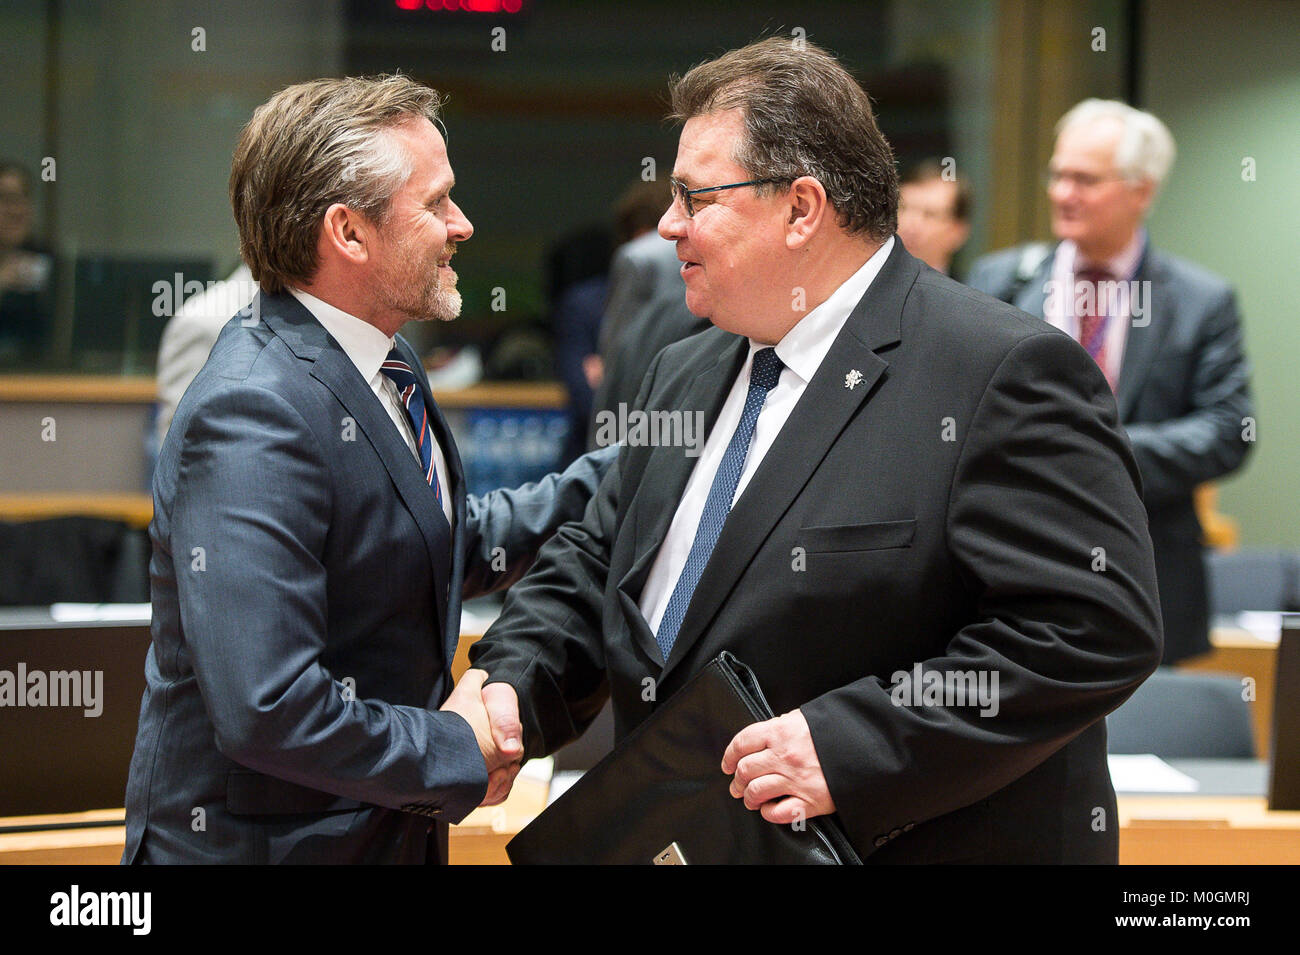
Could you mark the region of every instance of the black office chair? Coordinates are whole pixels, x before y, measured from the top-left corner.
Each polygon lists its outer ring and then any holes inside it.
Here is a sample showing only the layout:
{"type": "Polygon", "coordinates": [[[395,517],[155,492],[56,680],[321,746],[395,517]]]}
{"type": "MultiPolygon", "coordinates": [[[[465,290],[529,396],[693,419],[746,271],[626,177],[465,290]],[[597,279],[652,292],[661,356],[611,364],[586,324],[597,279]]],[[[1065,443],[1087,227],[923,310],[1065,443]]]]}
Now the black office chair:
{"type": "Polygon", "coordinates": [[[1243,699],[1241,678],[1237,676],[1183,672],[1162,666],[1120,707],[1107,717],[1108,751],[1114,754],[1154,754],[1164,759],[1211,759],[1254,758],[1255,752],[1249,704],[1243,699]]]}
{"type": "Polygon", "coordinates": [[[63,602],[104,603],[133,603],[149,601],[149,545],[144,531],[134,529],[121,522],[93,517],[62,517],[18,523],[0,522],[0,606],[35,606],[63,602]]]}
{"type": "Polygon", "coordinates": [[[1215,615],[1233,614],[1244,611],[1276,611],[1300,609],[1295,605],[1300,596],[1300,557],[1290,551],[1254,548],[1231,552],[1208,552],[1206,565],[1211,613],[1215,615]]]}

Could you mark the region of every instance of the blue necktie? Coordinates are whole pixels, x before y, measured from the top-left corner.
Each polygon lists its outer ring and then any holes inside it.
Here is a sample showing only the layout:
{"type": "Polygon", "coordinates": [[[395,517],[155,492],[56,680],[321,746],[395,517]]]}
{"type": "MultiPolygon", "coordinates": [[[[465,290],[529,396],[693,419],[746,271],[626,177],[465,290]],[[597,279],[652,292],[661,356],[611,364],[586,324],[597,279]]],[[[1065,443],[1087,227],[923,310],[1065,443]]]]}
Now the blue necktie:
{"type": "Polygon", "coordinates": [[[381,366],[381,370],[397,387],[399,396],[414,430],[421,464],[424,469],[426,480],[434,490],[437,503],[441,505],[441,493],[432,452],[433,440],[423,394],[416,377],[411,368],[395,347],[381,366]]]}
{"type": "Polygon", "coordinates": [[[772,347],[759,349],[753,356],[749,388],[741,418],[723,456],[707,498],[694,541],[656,633],[656,639],[666,662],[676,639],[691,599],[725,523],[740,479],[758,418],[768,393],[778,382],[783,365],[772,347]]]}

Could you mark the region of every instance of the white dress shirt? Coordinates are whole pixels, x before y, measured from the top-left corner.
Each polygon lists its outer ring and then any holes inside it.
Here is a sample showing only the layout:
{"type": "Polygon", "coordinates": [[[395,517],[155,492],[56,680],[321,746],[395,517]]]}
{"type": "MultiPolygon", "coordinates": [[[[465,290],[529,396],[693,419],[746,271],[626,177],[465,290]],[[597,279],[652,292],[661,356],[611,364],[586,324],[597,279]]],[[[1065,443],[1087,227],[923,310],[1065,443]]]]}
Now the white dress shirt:
{"type": "MultiPolygon", "coordinates": [[[[290,292],[319,322],[338,343],[377,397],[420,466],[419,450],[410,419],[399,397],[396,385],[379,369],[396,343],[376,327],[301,290],[290,288],[290,292]]],[[[436,436],[431,430],[433,459],[442,494],[442,510],[450,526],[453,519],[446,461],[436,436]]]]}
{"type": "MultiPolygon", "coordinates": [[[[1116,314],[1110,315],[1106,330],[1104,373],[1111,382],[1118,382],[1131,314],[1130,289],[1129,282],[1135,277],[1146,240],[1145,230],[1138,228],[1129,244],[1115,256],[1105,262],[1077,264],[1078,248],[1072,240],[1064,240],[1057,246],[1051,276],[1056,294],[1048,294],[1044,304],[1045,317],[1050,324],[1064,331],[1078,342],[1079,338],[1079,318],[1076,314],[1075,276],[1076,268],[1091,267],[1107,270],[1119,284],[1116,300],[1116,314]]],[[[1098,295],[1098,314],[1108,314],[1109,296],[1098,295]]],[[[1150,303],[1144,295],[1141,305],[1149,309],[1150,303]]]]}
{"type": "MultiPolygon", "coordinates": [[[[889,256],[895,240],[892,236],[867,262],[822,303],[801,319],[774,347],[784,366],[777,384],[768,394],[759,416],[732,504],[739,499],[818,369],[838,334],[889,256]]],[[[710,489],[728,444],[739,423],[748,393],[753,354],[767,345],[749,339],[749,352],[730,390],[689,479],[666,536],[649,573],[638,605],[652,632],[656,632],[690,552],[710,489]]]]}

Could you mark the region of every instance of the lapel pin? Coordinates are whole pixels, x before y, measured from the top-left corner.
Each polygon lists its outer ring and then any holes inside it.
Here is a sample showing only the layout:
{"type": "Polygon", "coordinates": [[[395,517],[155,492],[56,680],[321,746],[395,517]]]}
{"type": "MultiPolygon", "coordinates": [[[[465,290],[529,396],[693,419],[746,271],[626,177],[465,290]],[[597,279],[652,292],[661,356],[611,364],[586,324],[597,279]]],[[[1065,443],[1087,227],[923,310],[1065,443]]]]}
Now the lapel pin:
{"type": "Polygon", "coordinates": [[[852,369],[845,375],[844,386],[851,391],[864,379],[861,373],[858,369],[852,369]]]}

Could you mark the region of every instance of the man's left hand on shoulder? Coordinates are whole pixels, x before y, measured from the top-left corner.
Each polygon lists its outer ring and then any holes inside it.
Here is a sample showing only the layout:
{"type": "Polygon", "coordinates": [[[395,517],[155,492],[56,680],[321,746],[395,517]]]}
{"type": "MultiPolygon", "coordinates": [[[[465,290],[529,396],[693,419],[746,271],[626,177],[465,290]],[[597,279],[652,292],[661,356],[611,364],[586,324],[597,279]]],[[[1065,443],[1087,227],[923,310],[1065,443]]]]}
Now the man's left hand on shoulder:
{"type": "Polygon", "coordinates": [[[759,810],[764,818],[771,822],[782,824],[835,812],[835,806],[826,783],[807,722],[800,710],[796,709],[779,717],[750,725],[736,734],[725,751],[722,762],[723,773],[734,774],[730,789],[734,797],[743,798],[747,808],[759,810]]]}

